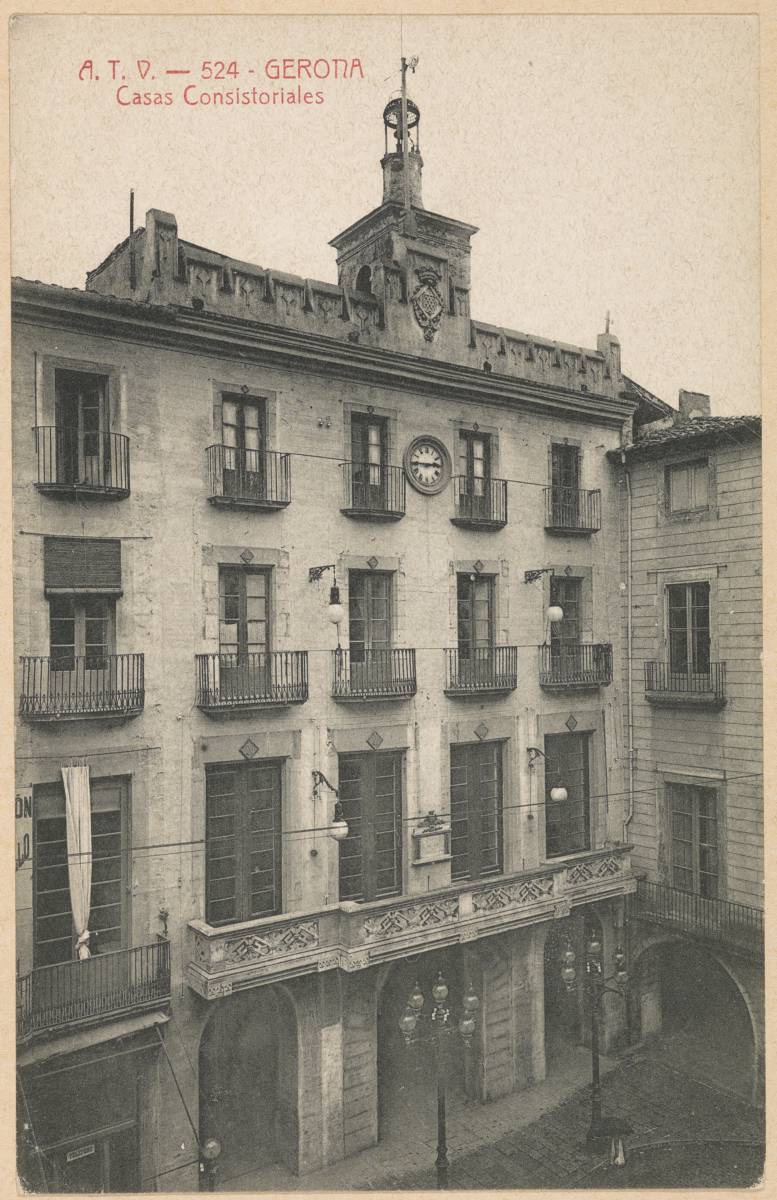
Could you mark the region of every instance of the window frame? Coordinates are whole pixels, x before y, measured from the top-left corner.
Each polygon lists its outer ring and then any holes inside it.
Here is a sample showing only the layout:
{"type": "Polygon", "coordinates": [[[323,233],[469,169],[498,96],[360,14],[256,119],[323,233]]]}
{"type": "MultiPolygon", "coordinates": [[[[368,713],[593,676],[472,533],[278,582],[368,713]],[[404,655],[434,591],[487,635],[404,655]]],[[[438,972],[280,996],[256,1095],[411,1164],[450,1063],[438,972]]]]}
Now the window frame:
{"type": "Polygon", "coordinates": [[[348,638],[351,664],[364,661],[365,652],[376,649],[388,651],[393,648],[394,630],[394,571],[348,568],[348,638]],[[369,599],[363,594],[361,599],[366,609],[372,607],[373,602],[384,598],[372,595],[372,580],[385,580],[386,586],[385,598],[387,613],[385,620],[387,627],[386,640],[379,645],[374,645],[372,636],[368,636],[368,632],[373,622],[372,612],[360,618],[354,618],[353,610],[356,599],[354,583],[364,583],[369,594],[369,599]],[[354,658],[353,620],[360,620],[365,625],[365,636],[356,643],[362,648],[357,651],[358,658],[354,658]]]}
{"type": "Polygon", "coordinates": [[[405,754],[404,749],[391,749],[371,752],[344,752],[338,755],[338,784],[339,798],[349,829],[348,836],[339,842],[338,865],[338,895],[341,901],[345,900],[365,903],[402,894],[404,887],[404,830],[405,754]],[[378,889],[376,857],[380,851],[376,848],[376,836],[389,831],[376,829],[377,807],[376,784],[381,761],[392,759],[393,785],[393,882],[389,888],[378,889]],[[343,896],[343,859],[358,858],[359,868],[347,878],[359,878],[361,885],[358,891],[343,896]],[[358,785],[360,790],[357,796],[348,797],[349,785],[357,781],[343,777],[348,774],[344,768],[352,764],[359,767],[358,785]],[[360,804],[358,814],[351,811],[351,805],[360,804]],[[355,853],[350,853],[358,839],[359,847],[355,853]],[[358,833],[353,832],[358,822],[358,833]]]}
{"type": "Polygon", "coordinates": [[[709,512],[712,507],[712,497],[713,483],[710,456],[704,456],[667,463],[664,469],[664,482],[666,513],[670,518],[709,512]],[[682,507],[675,507],[673,501],[673,473],[683,470],[689,470],[696,468],[691,476],[688,489],[689,505],[682,507]],[[706,481],[706,501],[702,504],[693,502],[696,491],[696,472],[699,468],[703,468],[706,481]]]}
{"type": "Polygon", "coordinates": [[[473,650],[480,649],[493,650],[495,646],[496,614],[496,577],[490,574],[456,571],[456,632],[457,648],[460,661],[478,657],[472,654],[473,650]],[[475,613],[477,602],[476,592],[478,585],[484,585],[486,589],[486,601],[488,608],[488,635],[485,643],[479,642],[476,633],[477,621],[475,613]],[[463,640],[461,636],[462,624],[462,605],[469,603],[471,611],[468,619],[470,638],[463,640]],[[463,585],[468,585],[472,594],[469,598],[463,598],[461,594],[463,585]]]}
{"type": "Polygon", "coordinates": [[[714,780],[702,781],[667,779],[664,783],[668,849],[668,873],[671,886],[687,894],[698,895],[705,899],[717,899],[724,893],[724,877],[722,867],[722,807],[721,790],[714,780]],[[676,834],[675,816],[687,817],[690,824],[690,837],[681,838],[676,834]],[[716,829],[714,843],[704,843],[701,839],[701,823],[711,821],[716,829]],[[702,849],[712,850],[715,858],[716,871],[702,870],[702,849]],[[677,847],[680,843],[690,847],[690,863],[679,863],[675,861],[677,847]],[[701,813],[702,793],[708,793],[712,798],[714,813],[712,817],[701,813]],[[676,812],[673,790],[685,792],[686,812],[676,812]],[[691,873],[693,886],[689,889],[678,882],[677,872],[691,873]],[[701,890],[701,876],[714,878],[714,889],[710,894],[701,890]]]}
{"type": "MultiPolygon", "coordinates": [[[[591,730],[577,730],[573,732],[544,733],[543,749],[545,754],[544,765],[545,843],[545,858],[556,859],[590,851],[594,842],[594,809],[592,805],[592,778],[593,758],[595,749],[591,730]],[[571,795],[570,780],[562,768],[554,772],[550,744],[551,740],[572,739],[583,747],[583,796],[579,801],[571,795]],[[563,807],[572,813],[572,805],[580,805],[582,818],[581,825],[584,834],[581,845],[565,845],[559,849],[550,849],[549,825],[551,816],[561,813],[563,807]],[[564,786],[569,794],[566,801],[550,800],[550,790],[555,786],[564,786]]],[[[564,821],[567,826],[571,825],[571,815],[564,821]]],[[[572,745],[572,741],[567,741],[566,745],[572,745]]]]}
{"type": "Polygon", "coordinates": [[[210,762],[205,765],[205,877],[204,902],[206,922],[215,927],[262,919],[284,912],[283,832],[283,814],[285,787],[285,758],[269,758],[246,761],[210,762]],[[271,770],[277,773],[277,791],[270,810],[272,814],[271,848],[254,851],[250,848],[250,836],[252,832],[250,818],[252,810],[248,781],[251,770],[271,770]],[[252,911],[250,884],[251,875],[250,860],[252,853],[266,854],[271,852],[273,856],[272,908],[256,912],[252,911]],[[233,838],[234,852],[217,860],[212,856],[211,845],[215,837],[209,830],[210,821],[227,819],[231,816],[233,820],[233,833],[220,836],[233,838]],[[215,794],[209,791],[209,780],[232,771],[234,778],[234,791],[215,794]],[[234,879],[234,896],[211,897],[211,887],[215,879],[234,879]],[[233,813],[213,814],[210,810],[212,804],[228,795],[235,796],[233,813]],[[213,863],[230,858],[234,860],[234,875],[213,875],[213,863]],[[222,904],[233,898],[233,914],[219,917],[213,915],[212,904],[222,904]]]}
{"type": "Polygon", "coordinates": [[[272,649],[273,623],[273,569],[269,566],[252,564],[218,563],[218,635],[220,656],[235,655],[238,662],[247,661],[250,653],[269,655],[272,649]],[[265,640],[262,648],[254,651],[248,651],[248,607],[247,580],[249,576],[263,576],[265,580],[265,640]],[[236,622],[227,622],[225,616],[225,604],[226,596],[224,590],[226,575],[233,571],[240,581],[237,597],[238,605],[238,617],[236,622]],[[222,643],[222,626],[233,623],[237,625],[237,651],[225,650],[224,646],[231,643],[222,643]]]}
{"type": "Polygon", "coordinates": [[[70,592],[53,592],[48,596],[49,610],[49,653],[51,669],[66,672],[75,670],[75,660],[84,658],[84,670],[89,671],[106,669],[106,659],[116,654],[116,598],[109,594],[89,594],[76,591],[70,592]],[[96,654],[88,653],[87,646],[94,643],[87,643],[87,622],[98,618],[86,616],[89,605],[105,605],[105,615],[99,619],[105,624],[105,639],[101,651],[96,654]],[[73,621],[73,642],[53,642],[54,624],[56,622],[73,621]],[[54,608],[72,605],[73,616],[54,616],[54,608]],[[55,646],[69,646],[73,647],[71,654],[55,653],[55,646]]]}
{"type": "MultiPolygon", "coordinates": [[[[664,622],[667,666],[671,674],[683,675],[689,677],[693,675],[708,676],[713,658],[713,593],[712,582],[709,578],[680,580],[670,579],[664,580],[664,622]],[[673,588],[685,590],[685,612],[686,616],[685,633],[686,642],[684,667],[675,668],[672,646],[673,631],[671,620],[673,607],[679,611],[679,606],[671,606],[671,592],[673,588]],[[693,589],[698,587],[706,588],[707,606],[706,640],[706,670],[700,670],[695,666],[696,660],[694,614],[700,606],[693,604],[693,589]]],[[[702,629],[699,634],[705,635],[702,629]]]]}
{"type": "Polygon", "coordinates": [[[502,739],[472,743],[452,743],[449,748],[449,781],[451,881],[477,880],[502,875],[505,869],[504,810],[505,743],[502,739]],[[489,798],[482,795],[481,786],[485,781],[478,777],[476,789],[470,789],[469,772],[482,766],[478,759],[489,753],[495,768],[494,824],[495,842],[494,862],[483,864],[482,830],[483,801],[489,803],[489,798]],[[463,817],[456,817],[456,788],[466,787],[463,801],[466,811],[463,817]],[[462,768],[468,772],[465,784],[454,783],[454,771],[462,768]],[[456,842],[465,839],[466,847],[463,853],[457,852],[456,842]],[[463,833],[455,833],[456,825],[466,825],[463,833]],[[464,862],[463,868],[457,867],[457,862],[464,862]],[[456,758],[463,758],[465,762],[455,762],[456,758]]]}

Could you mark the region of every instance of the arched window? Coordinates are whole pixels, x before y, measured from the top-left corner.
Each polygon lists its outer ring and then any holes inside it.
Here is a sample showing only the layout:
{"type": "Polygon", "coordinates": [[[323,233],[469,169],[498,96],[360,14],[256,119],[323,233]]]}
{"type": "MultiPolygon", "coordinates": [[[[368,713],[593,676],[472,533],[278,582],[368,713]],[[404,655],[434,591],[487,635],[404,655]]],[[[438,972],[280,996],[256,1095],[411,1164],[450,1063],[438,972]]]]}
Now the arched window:
{"type": "Polygon", "coordinates": [[[371,294],[371,271],[369,266],[365,265],[358,272],[355,285],[356,290],[367,294],[371,294]]]}

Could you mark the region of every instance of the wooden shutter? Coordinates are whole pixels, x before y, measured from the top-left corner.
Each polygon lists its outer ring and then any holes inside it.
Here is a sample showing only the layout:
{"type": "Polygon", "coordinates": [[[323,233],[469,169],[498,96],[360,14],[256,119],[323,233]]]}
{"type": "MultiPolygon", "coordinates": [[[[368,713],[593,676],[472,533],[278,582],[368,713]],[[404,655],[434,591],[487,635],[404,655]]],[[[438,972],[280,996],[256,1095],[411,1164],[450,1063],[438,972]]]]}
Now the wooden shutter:
{"type": "Polygon", "coordinates": [[[400,893],[401,887],[401,856],[402,840],[401,817],[401,786],[402,756],[399,751],[382,753],[342,755],[339,761],[339,793],[349,830],[348,837],[340,843],[340,898],[344,900],[371,900],[400,893]]]}
{"type": "Polygon", "coordinates": [[[44,537],[44,589],[47,594],[52,591],[97,591],[113,594],[121,594],[121,543],[119,539],[76,538],[71,537],[44,537]]]}
{"type": "Polygon", "coordinates": [[[450,747],[451,781],[451,878],[455,880],[497,873],[502,870],[502,745],[499,741],[473,744],[455,745],[450,747]]]}

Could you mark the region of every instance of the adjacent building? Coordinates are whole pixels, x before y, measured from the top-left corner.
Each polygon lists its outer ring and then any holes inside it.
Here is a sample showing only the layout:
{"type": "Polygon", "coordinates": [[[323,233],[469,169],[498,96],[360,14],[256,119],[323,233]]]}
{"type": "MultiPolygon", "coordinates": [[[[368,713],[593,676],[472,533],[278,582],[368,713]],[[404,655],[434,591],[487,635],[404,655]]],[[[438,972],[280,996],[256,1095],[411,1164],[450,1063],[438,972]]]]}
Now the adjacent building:
{"type": "MultiPolygon", "coordinates": [[[[656,752],[660,722],[677,729],[677,711],[663,706],[679,669],[663,648],[664,626],[624,619],[624,565],[618,553],[626,475],[635,505],[659,476],[643,427],[671,411],[622,375],[619,341],[607,330],[586,348],[482,324],[470,315],[470,245],[475,227],[423,208],[417,110],[411,103],[407,147],[396,101],[387,105],[382,204],[335,237],[337,286],[236,260],[183,240],[174,215],[156,210],[88,276],[85,290],[14,281],[15,638],[17,653],[17,1027],[23,1176],[43,1190],[196,1190],[204,1144],[218,1138],[222,1181],[276,1161],[302,1174],[373,1144],[401,1117],[404,1089],[428,1087],[433,1072],[403,1045],[398,1023],[415,982],[426,993],[443,970],[454,1007],[470,983],[481,1001],[473,1051],[457,1060],[455,1087],[486,1101],[545,1078],[587,1027],[582,972],[574,995],[561,985],[561,953],[597,930],[608,965],[625,937],[626,898],[637,888],[631,860],[663,884],[756,906],[755,826],[744,778],[726,784],[727,873],[713,886],[660,855],[644,787],[685,788],[699,830],[701,797],[725,794],[707,745],[715,743],[721,771],[745,775],[756,702],[725,597],[758,589],[732,543],[723,570],[712,571],[712,511],[676,518],[665,492],[675,458],[692,463],[671,494],[705,495],[698,460],[715,460],[715,530],[735,530],[739,459],[718,436],[693,446],[653,436],[665,459],[651,534],[631,517],[632,586],[667,596],[676,648],[681,588],[697,630],[705,586],[718,626],[706,663],[713,702],[680,714],[700,736],[698,756],[656,752]],[[707,542],[704,571],[666,572],[656,540],[666,532],[707,542]],[[636,677],[644,654],[651,684],[643,699],[636,677]],[[717,705],[725,658],[726,709],[717,705]]],[[[604,1041],[615,1046],[630,1034],[623,1004],[605,1005],[604,1041]]],[[[649,1032],[652,975],[646,972],[638,1016],[649,1032]]]]}

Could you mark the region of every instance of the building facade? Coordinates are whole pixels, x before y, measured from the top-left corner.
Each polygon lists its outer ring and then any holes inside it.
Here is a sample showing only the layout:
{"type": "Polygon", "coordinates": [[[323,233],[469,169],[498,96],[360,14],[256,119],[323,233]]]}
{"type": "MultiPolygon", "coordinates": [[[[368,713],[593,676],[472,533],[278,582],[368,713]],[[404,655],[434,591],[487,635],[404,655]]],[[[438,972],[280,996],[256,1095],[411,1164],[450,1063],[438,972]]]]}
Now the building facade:
{"type": "Polygon", "coordinates": [[[626,822],[639,889],[630,901],[632,980],[630,1034],[635,1039],[674,1027],[689,1015],[723,1062],[742,1093],[762,1103],[764,1054],[763,905],[763,840],[761,438],[760,417],[712,417],[709,396],[681,391],[678,409],[636,427],[635,440],[610,457],[619,474],[622,497],[623,577],[630,582],[625,608],[623,694],[629,701],[624,716],[632,766],[632,798],[626,822]]]}
{"type": "MultiPolygon", "coordinates": [[[[17,1028],[23,1175],[44,1190],[196,1190],[205,1143],[219,1139],[221,1180],[278,1161],[301,1175],[373,1144],[402,1116],[403,1095],[432,1078],[424,1057],[406,1052],[397,1024],[416,980],[425,992],[443,969],[454,1001],[471,982],[481,1002],[473,1049],[458,1065],[455,1086],[484,1102],[535,1083],[586,1033],[584,985],[567,995],[560,984],[560,955],[597,929],[609,965],[623,936],[626,899],[635,889],[629,841],[646,871],[656,869],[644,805],[629,809],[628,740],[618,466],[607,459],[633,444],[632,418],[661,418],[667,409],[623,378],[618,340],[607,331],[588,349],[482,324],[469,315],[471,226],[423,208],[418,144],[406,147],[383,155],[383,203],[336,237],[337,286],[230,259],[180,239],[174,215],[156,210],[88,276],[84,291],[21,280],[14,283],[15,634],[17,665],[17,1028]]],[[[608,996],[603,1023],[608,1046],[627,1038],[627,1012],[608,996]]],[[[744,849],[729,867],[730,894],[753,900],[744,849]]]]}

